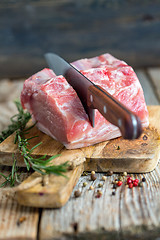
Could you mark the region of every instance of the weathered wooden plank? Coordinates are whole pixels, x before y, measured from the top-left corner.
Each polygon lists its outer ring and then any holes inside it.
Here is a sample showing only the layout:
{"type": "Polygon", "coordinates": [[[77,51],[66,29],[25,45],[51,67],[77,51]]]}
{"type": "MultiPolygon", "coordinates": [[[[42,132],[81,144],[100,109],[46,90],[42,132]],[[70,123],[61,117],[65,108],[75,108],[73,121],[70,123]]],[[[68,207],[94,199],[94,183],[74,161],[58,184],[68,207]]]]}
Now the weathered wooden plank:
{"type": "Polygon", "coordinates": [[[111,177],[107,177],[107,180],[101,189],[103,194],[101,198],[96,198],[95,193],[97,190],[98,183],[103,182],[100,180],[103,174],[97,174],[98,178],[94,183],[89,180],[89,176],[85,177],[81,177],[75,189],[79,188],[82,192],[81,198],[74,198],[73,193],[69,201],[65,206],[59,210],[44,210],[42,214],[40,229],[40,239],[60,239],[65,236],[67,240],[76,233],[76,239],[83,239],[82,236],[83,236],[95,239],[99,239],[103,236],[110,236],[111,233],[116,235],[114,235],[113,239],[121,239],[122,235],[126,240],[129,235],[133,240],[136,235],[137,239],[152,239],[151,236],[159,236],[158,228],[160,227],[159,208],[160,203],[159,182],[160,167],[158,166],[154,172],[143,175],[140,174],[132,176],[141,179],[145,176],[146,180],[142,188],[136,187],[138,188],[129,189],[124,185],[116,190],[116,195],[112,197],[112,188],[111,181],[117,177],[115,174],[111,177]],[[95,186],[95,190],[88,190],[90,185],[95,186]],[[87,187],[82,187],[84,181],[88,183],[87,187]],[[148,233],[150,238],[146,237],[148,233]],[[154,229],[158,229],[154,233],[154,229]]]}
{"type": "Polygon", "coordinates": [[[115,236],[118,237],[119,233],[120,226],[118,214],[119,204],[119,194],[120,188],[115,196],[111,195],[112,191],[112,187],[111,183],[114,177],[109,177],[101,189],[103,193],[102,198],[96,198],[96,191],[101,188],[98,188],[98,183],[103,182],[99,180],[103,174],[97,174],[97,178],[94,182],[90,181],[90,176],[81,177],[73,192],[69,201],[65,206],[58,210],[43,210],[42,215],[40,226],[40,239],[60,239],[63,235],[73,235],[77,233],[83,233],[90,232],[92,238],[95,233],[95,229],[99,231],[99,233],[105,231],[116,231],[115,236]],[[74,198],[74,193],[78,188],[82,193],[79,198],[74,198]],[[91,185],[95,187],[95,190],[88,190],[91,185]],[[84,182],[88,183],[86,187],[82,187],[84,182]]]}
{"type": "Polygon", "coordinates": [[[73,189],[79,179],[84,170],[83,163],[72,170],[65,173],[63,174],[67,177],[61,176],[56,176],[52,174],[43,178],[40,174],[36,173],[34,173],[19,186],[22,189],[18,189],[16,193],[16,198],[20,204],[21,204],[25,206],[40,207],[47,208],[59,208],[63,206],[68,200],[69,199],[73,189]],[[25,186],[29,184],[30,185],[35,179],[40,178],[42,180],[33,186],[26,189],[25,190],[25,186]]]}
{"type": "MultiPolygon", "coordinates": [[[[150,174],[146,174],[145,176],[147,180],[142,189],[132,189],[134,190],[119,188],[115,196],[111,196],[112,191],[111,186],[112,188],[111,182],[117,175],[110,177],[108,177],[102,189],[103,194],[101,199],[97,199],[92,191],[87,191],[91,183],[89,180],[89,176],[81,178],[75,189],[79,188],[82,189],[82,195],[80,198],[76,199],[72,196],[70,200],[62,209],[49,211],[50,210],[45,210],[42,215],[40,230],[40,239],[48,239],[59,238],[66,233],[70,235],[76,233],[77,239],[78,237],[77,233],[85,231],[84,235],[80,236],[81,239],[86,237],[95,239],[106,236],[106,233],[114,239],[120,239],[122,233],[126,239],[130,234],[126,232],[129,224],[127,222],[128,212],[132,215],[133,209],[136,211],[134,216],[130,216],[129,221],[131,223],[136,222],[136,217],[141,216],[137,224],[146,223],[147,216],[149,216],[149,223],[146,227],[153,229],[153,227],[159,227],[159,191],[158,193],[159,185],[159,165],[155,171],[150,174]],[[86,188],[82,188],[82,183],[88,180],[88,184],[86,188]],[[129,195],[126,201],[123,199],[129,195]],[[148,209],[144,209],[146,205],[148,209]],[[117,213],[121,212],[121,216],[117,213]],[[155,220],[157,221],[157,225],[155,224],[155,220]],[[113,232],[115,228],[117,232],[113,232]],[[134,200],[136,202],[132,204],[134,200]]],[[[5,222],[1,217],[2,215],[0,211],[0,226],[4,227],[6,234],[2,230],[2,234],[5,234],[3,240],[6,236],[9,239],[16,239],[20,238],[23,239],[26,230],[20,230],[20,234],[16,236],[15,231],[17,228],[12,221],[12,232],[15,233],[11,235],[11,226],[8,228],[8,217],[15,211],[10,211],[11,205],[18,209],[17,215],[22,217],[21,212],[25,215],[29,208],[15,207],[14,203],[10,203],[10,204],[5,215],[5,222]],[[10,235],[7,235],[7,231],[9,228],[10,235]]],[[[133,237],[135,230],[132,224],[131,224],[133,228],[129,228],[131,239],[136,239],[133,237]]],[[[98,174],[98,179],[92,184],[97,186],[101,179],[102,174],[98,174]]],[[[23,226],[31,218],[29,217],[19,226],[23,226]]],[[[140,226],[140,236],[145,233],[140,226]]],[[[3,194],[3,198],[4,200],[3,205],[8,204],[3,194]]],[[[154,237],[158,237],[158,231],[154,233],[154,237]]],[[[153,235],[151,234],[149,239],[153,239],[153,235]]],[[[158,120],[156,121],[157,127],[159,126],[158,120]]],[[[142,175],[138,175],[138,178],[142,178],[142,175]]],[[[145,240],[147,239],[148,230],[147,232],[145,240]]],[[[34,235],[30,235],[30,239],[34,235]]],[[[139,229],[139,224],[136,228],[139,229]]],[[[69,238],[67,234],[66,238],[69,238]]],[[[24,239],[28,236],[27,234],[24,239]]]]}
{"type": "Polygon", "coordinates": [[[154,236],[153,231],[159,236],[159,232],[158,229],[160,226],[159,208],[160,204],[160,194],[159,189],[160,185],[159,181],[160,171],[160,167],[158,166],[155,171],[151,172],[150,174],[146,174],[140,177],[146,177],[146,182],[144,183],[142,188],[138,188],[128,189],[124,186],[123,190],[121,191],[120,212],[120,216],[121,228],[123,233],[123,237],[127,237],[129,234],[143,237],[145,239],[153,239],[152,236],[154,236]],[[149,236],[146,235],[149,233],[149,236]]]}
{"type": "Polygon", "coordinates": [[[14,81],[13,81],[9,79],[1,79],[0,84],[0,102],[2,103],[15,100],[15,99],[19,98],[21,90],[22,90],[23,86],[24,79],[18,79],[20,80],[14,79],[14,81]]]}
{"type": "Polygon", "coordinates": [[[160,68],[148,68],[147,71],[150,77],[151,82],[152,82],[155,89],[156,94],[157,92],[157,96],[159,99],[160,102],[160,68]]]}
{"type": "Polygon", "coordinates": [[[159,99],[157,98],[156,93],[153,87],[152,83],[145,72],[146,71],[140,70],[136,70],[136,73],[139,79],[143,89],[146,103],[148,105],[159,105],[160,103],[159,99]]]}
{"type": "Polygon", "coordinates": [[[21,90],[22,90],[23,84],[23,80],[17,80],[11,81],[8,79],[4,79],[0,81],[0,113],[1,111],[0,118],[0,132],[4,130],[10,123],[10,117],[17,113],[17,110],[15,105],[13,101],[17,99],[19,99],[21,90]]]}
{"type": "MultiPolygon", "coordinates": [[[[134,141],[129,142],[126,140],[123,145],[117,139],[118,143],[116,141],[110,141],[106,147],[106,150],[102,149],[102,153],[103,153],[100,158],[98,154],[94,160],[94,153],[96,155],[96,147],[92,149],[92,154],[90,162],[88,158],[85,165],[85,170],[91,171],[92,170],[101,171],[105,171],[107,165],[107,170],[112,170],[115,172],[119,171],[136,172],[145,172],[147,167],[148,171],[153,170],[156,166],[159,159],[159,140],[157,142],[157,136],[159,138],[159,134],[152,138],[153,130],[155,126],[159,129],[159,121],[158,121],[160,113],[158,106],[154,106],[149,108],[150,116],[150,121],[152,124],[153,128],[142,136],[148,136],[146,140],[139,140],[135,145],[134,141]],[[119,145],[121,150],[117,151],[115,146],[119,145]],[[143,154],[149,152],[144,161],[143,154]],[[156,151],[158,152],[152,153],[156,143],[156,151]],[[154,158],[153,159],[155,153],[156,158],[156,165],[154,158]],[[109,164],[107,156],[111,158],[109,164]],[[110,152],[106,156],[106,151],[110,152]],[[106,159],[102,159],[105,154],[106,159]],[[133,159],[132,153],[135,158],[133,159]],[[132,157],[129,159],[130,154],[132,157]],[[151,159],[148,157],[151,156],[151,159]],[[140,147],[142,144],[142,148],[140,147]],[[156,139],[153,138],[156,137],[156,139]]],[[[56,177],[51,175],[48,180],[49,181],[48,185],[44,186],[39,183],[27,190],[23,189],[17,192],[18,201],[22,204],[31,206],[48,207],[54,207],[56,208],[62,206],[68,200],[71,189],[74,183],[75,179],[75,173],[77,176],[77,171],[76,169],[66,175],[70,178],[69,179],[65,179],[61,177],[56,177]]],[[[61,161],[71,161],[73,157],[78,162],[82,161],[84,157],[81,151],[74,152],[72,156],[72,154],[62,154],[61,161]]],[[[41,177],[35,172],[31,177],[21,184],[22,187],[29,183],[34,179],[41,177]]],[[[60,163],[60,159],[54,160],[54,164],[60,163]]],[[[78,174],[79,177],[82,172],[82,169],[78,174]]],[[[97,151],[100,153],[101,151],[97,151]]]]}
{"type": "Polygon", "coordinates": [[[0,2],[0,50],[1,54],[0,59],[0,76],[19,76],[30,75],[47,65],[43,58],[43,54],[48,51],[52,51],[58,53],[68,60],[71,61],[81,58],[98,55],[105,52],[109,52],[119,58],[123,59],[133,66],[152,66],[160,64],[159,53],[160,23],[159,19],[160,15],[160,6],[159,1],[153,0],[152,3],[148,0],[144,1],[111,1],[86,0],[76,1],[72,0],[58,1],[31,0],[27,1],[8,1],[0,2]]]}
{"type": "MultiPolygon", "coordinates": [[[[32,240],[37,239],[37,232],[39,216],[39,212],[37,208],[32,208],[21,206],[20,206],[14,198],[11,188],[1,188],[0,191],[0,240],[21,240],[32,240]]],[[[7,176],[10,172],[12,168],[0,167],[0,172],[4,172],[2,173],[7,176]]],[[[1,175],[0,178],[0,183],[1,185],[4,180],[2,176],[1,175]]],[[[22,179],[28,176],[27,175],[27,174],[23,173],[22,179]]]]}
{"type": "MultiPolygon", "coordinates": [[[[97,174],[98,178],[95,182],[90,181],[90,176],[81,177],[75,189],[75,190],[79,188],[82,192],[81,197],[76,199],[73,197],[73,193],[68,203],[58,211],[56,210],[48,211],[50,210],[43,210],[40,226],[40,233],[41,239],[61,239],[62,236],[66,236],[66,240],[71,238],[69,237],[75,234],[75,228],[72,226],[77,226],[77,230],[76,234],[77,239],[85,239],[85,237],[98,239],[101,237],[110,236],[111,233],[115,234],[112,239],[135,239],[138,230],[139,238],[136,239],[143,239],[143,235],[147,239],[152,239],[153,236],[158,237],[159,231],[154,231],[156,226],[157,230],[160,226],[159,209],[160,204],[159,185],[160,165],[158,165],[156,169],[152,172],[144,175],[142,174],[133,175],[133,177],[137,177],[140,181],[145,175],[146,181],[141,189],[139,187],[132,189],[126,188],[125,184],[116,190],[116,195],[112,196],[112,181],[119,176],[115,174],[112,176],[107,178],[106,182],[101,182],[102,174],[97,174]],[[95,196],[99,183],[104,183],[101,189],[102,193],[102,198],[95,198],[95,196]],[[96,190],[88,190],[90,185],[94,186],[96,190]],[[84,182],[88,182],[87,187],[82,187],[84,182]]],[[[160,131],[159,121],[155,118],[151,118],[150,120],[155,127],[160,131]]],[[[157,105],[151,111],[156,112],[157,105]]]]}

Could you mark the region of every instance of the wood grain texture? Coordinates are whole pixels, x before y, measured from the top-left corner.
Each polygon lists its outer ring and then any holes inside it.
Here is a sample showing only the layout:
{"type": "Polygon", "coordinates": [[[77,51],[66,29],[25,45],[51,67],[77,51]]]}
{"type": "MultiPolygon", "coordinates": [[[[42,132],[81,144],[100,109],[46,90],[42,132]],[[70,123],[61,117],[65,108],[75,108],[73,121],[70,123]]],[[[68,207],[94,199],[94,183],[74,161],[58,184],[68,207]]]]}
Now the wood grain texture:
{"type": "MultiPolygon", "coordinates": [[[[46,185],[41,182],[37,184],[31,188],[22,190],[18,190],[16,193],[16,198],[20,204],[27,206],[49,208],[59,208],[63,206],[68,200],[70,196],[73,189],[84,170],[82,163],[81,165],[70,171],[69,171],[65,174],[63,174],[67,177],[52,175],[48,176],[48,181],[46,185]]],[[[34,173],[19,186],[23,188],[27,183],[29,183],[38,177],[42,176],[38,173],[34,173]]]]}
{"type": "MultiPolygon", "coordinates": [[[[121,193],[120,210],[120,216],[121,228],[123,232],[123,236],[128,236],[128,231],[132,232],[132,235],[135,234],[143,236],[144,239],[153,239],[150,235],[151,233],[154,237],[153,229],[158,229],[160,225],[159,210],[160,198],[159,185],[160,165],[158,165],[158,167],[152,173],[143,175],[146,179],[146,181],[142,188],[137,188],[139,189],[133,188],[130,192],[130,189],[122,189],[121,193]],[[146,232],[146,234],[145,235],[144,228],[146,232]]],[[[158,230],[156,230],[157,236],[159,236],[158,230]]]]}
{"type": "Polygon", "coordinates": [[[79,233],[93,232],[92,237],[94,234],[96,229],[99,233],[103,230],[107,231],[117,231],[116,236],[118,236],[120,227],[118,215],[119,203],[119,195],[120,189],[118,189],[116,197],[111,195],[112,191],[112,184],[113,176],[108,178],[101,189],[103,193],[102,198],[96,198],[96,192],[99,188],[98,187],[98,183],[103,181],[100,181],[102,174],[97,174],[97,180],[93,181],[90,181],[90,175],[82,177],[80,179],[74,190],[68,203],[61,209],[52,211],[46,210],[43,211],[40,226],[40,233],[41,239],[60,239],[64,235],[73,235],[79,233]],[[74,193],[78,188],[81,192],[81,196],[79,198],[75,198],[74,193]],[[91,185],[95,187],[95,190],[88,190],[91,185]],[[83,181],[88,183],[86,187],[83,187],[83,181]]]}
{"type": "MultiPolygon", "coordinates": [[[[160,206],[159,187],[160,165],[158,165],[155,170],[150,173],[133,175],[139,179],[146,178],[146,181],[141,188],[127,189],[124,185],[116,190],[116,195],[112,197],[112,180],[118,177],[119,175],[115,174],[110,177],[108,177],[102,188],[103,196],[99,199],[95,198],[95,194],[98,188],[98,183],[103,183],[101,180],[103,174],[97,174],[97,179],[94,183],[90,181],[90,176],[82,176],[75,188],[75,190],[79,188],[82,190],[82,194],[80,198],[73,198],[74,190],[70,199],[66,205],[60,209],[53,210],[46,209],[42,211],[42,215],[40,219],[39,239],[66,239],[91,239],[95,240],[99,239],[128,240],[152,240],[150,239],[158,240],[160,234],[159,227],[160,229],[159,206],[160,206]],[[88,190],[88,189],[91,184],[96,187],[94,191],[88,190]],[[86,187],[82,187],[83,181],[88,183],[86,187]]],[[[3,209],[0,205],[0,239],[36,239],[34,234],[27,234],[31,232],[30,227],[32,224],[32,228],[36,233],[37,225],[37,221],[34,220],[38,210],[26,207],[16,207],[13,209],[14,204],[9,205],[4,193],[0,189],[1,203],[3,197],[3,209]],[[27,214],[27,219],[21,224],[19,228],[15,224],[15,220],[20,219],[18,218],[27,214]],[[17,216],[18,216],[13,219],[12,214],[16,212],[17,216]],[[28,233],[26,230],[26,225],[28,228],[28,233]],[[30,220],[31,225],[30,226],[28,220],[30,220]],[[3,210],[7,208],[7,212],[3,210]],[[10,216],[11,221],[8,220],[10,216]]],[[[150,120],[157,129],[159,126],[158,116],[157,119],[151,117],[150,120]]],[[[3,109],[4,116],[6,111],[11,112],[12,108],[8,111],[8,106],[6,105],[3,109]]],[[[2,129],[8,125],[7,115],[2,129]]],[[[155,112],[158,106],[152,107],[153,114],[155,112]]],[[[0,171],[5,173],[5,169],[1,167],[0,171]]]]}
{"type": "MultiPolygon", "coordinates": [[[[67,178],[50,175],[48,181],[50,183],[45,186],[42,185],[42,181],[31,188],[25,190],[23,187],[27,184],[40,177],[41,175],[37,173],[33,174],[19,186],[23,188],[17,191],[17,199],[20,204],[28,206],[33,206],[51,208],[58,208],[63,206],[67,201],[75,185],[82,173],[84,169],[88,171],[94,170],[100,172],[105,172],[109,170],[116,172],[147,172],[152,171],[156,166],[159,160],[160,154],[160,140],[158,132],[151,128],[144,132],[140,139],[131,141],[126,140],[122,139],[116,139],[100,144],[100,149],[96,146],[89,147],[82,150],[76,150],[77,152],[70,150],[64,150],[61,155],[61,156],[53,160],[53,164],[59,164],[68,160],[75,165],[72,166],[80,165],[73,170],[67,173],[67,178]],[[87,156],[86,161],[83,169],[83,163],[85,159],[85,149],[87,149],[87,156]],[[119,149],[116,147],[119,146],[119,149]]],[[[153,121],[157,122],[155,119],[155,112],[157,117],[160,116],[160,109],[157,105],[153,112],[150,106],[153,115],[152,127],[154,123],[153,121]]],[[[160,128],[158,125],[157,128],[160,132],[160,128]]],[[[7,141],[4,141],[4,147],[6,146],[5,143],[7,141]]],[[[9,147],[9,149],[13,146],[9,147]]]]}
{"type": "MultiPolygon", "coordinates": [[[[136,239],[148,239],[152,239],[158,237],[159,235],[158,227],[160,226],[159,211],[160,200],[159,193],[159,182],[160,166],[159,164],[153,172],[146,174],[142,174],[130,175],[140,180],[144,177],[146,178],[146,182],[144,183],[142,188],[137,188],[129,189],[124,185],[116,190],[116,195],[112,196],[112,181],[118,177],[115,173],[112,177],[107,177],[107,181],[104,184],[101,179],[103,174],[97,174],[97,180],[93,182],[89,180],[91,176],[81,177],[75,189],[75,190],[79,188],[82,192],[80,199],[75,199],[72,194],[70,201],[62,208],[59,211],[55,210],[51,212],[44,210],[42,216],[40,228],[40,233],[41,239],[60,239],[65,236],[66,239],[71,239],[75,233],[77,239],[90,238],[97,239],[98,237],[102,237],[108,236],[112,239],[136,239]],[[99,183],[103,183],[102,191],[102,198],[95,198],[99,183]],[[88,190],[90,185],[95,187],[95,191],[88,190]],[[87,187],[83,188],[83,181],[88,183],[87,187]],[[69,212],[72,205],[72,211],[70,214],[69,212]],[[78,227],[76,232],[74,226],[78,227]],[[54,221],[56,224],[52,225],[54,221]]],[[[155,127],[160,131],[158,116],[157,119],[151,118],[150,120],[155,127]]],[[[155,112],[157,108],[155,105],[151,111],[155,112]]]]}
{"type": "MultiPolygon", "coordinates": [[[[68,161],[69,164],[73,166],[73,168],[78,165],[85,161],[85,156],[82,150],[81,149],[67,150],[66,149],[60,142],[58,142],[47,135],[39,131],[35,125],[26,136],[28,138],[35,136],[39,136],[35,138],[34,138],[29,141],[30,145],[29,144],[29,149],[36,145],[40,142],[42,142],[42,143],[39,147],[35,148],[32,155],[35,157],[36,156],[41,156],[45,155],[48,157],[55,155],[61,155],[52,160],[52,164],[58,165],[56,164],[61,164],[67,161],[68,161]]],[[[15,143],[14,145],[15,134],[12,134],[0,144],[0,154],[1,164],[11,166],[12,164],[12,153],[16,154],[17,160],[17,165],[23,167],[25,166],[23,159],[23,158],[19,152],[15,143]],[[5,152],[7,154],[2,154],[5,152]]],[[[30,121],[27,126],[28,127],[33,126],[32,121],[30,121]]]]}
{"type": "MultiPolygon", "coordinates": [[[[9,188],[2,188],[4,189],[0,189],[0,240],[22,240],[20,239],[27,240],[33,240],[37,239],[37,229],[39,217],[39,212],[37,208],[32,208],[26,207],[19,205],[15,199],[11,189],[9,188]]],[[[10,168],[4,167],[0,167],[0,172],[3,172],[4,175],[8,176],[11,170],[10,168]]],[[[27,177],[27,173],[25,173],[21,175],[22,179],[23,179],[27,177]]],[[[1,185],[3,181],[5,179],[0,176],[0,183],[1,185]]]]}
{"type": "MultiPolygon", "coordinates": [[[[31,148],[38,143],[41,142],[43,143],[33,151],[33,156],[39,156],[43,155],[52,156],[56,154],[60,154],[62,155],[52,161],[53,164],[59,164],[63,163],[67,161],[74,166],[76,166],[82,163],[86,160],[86,162],[84,165],[84,169],[87,171],[96,170],[94,171],[105,172],[111,170],[115,172],[121,172],[125,171],[130,172],[147,172],[151,171],[155,168],[157,164],[159,159],[160,149],[160,145],[159,134],[154,128],[152,121],[150,121],[150,128],[146,129],[139,139],[133,140],[131,141],[120,138],[115,139],[84,148],[78,149],[68,150],[60,143],[43,133],[38,130],[35,126],[32,130],[27,136],[29,138],[35,136],[40,136],[35,138],[30,141],[30,148],[31,148]]],[[[23,159],[19,152],[18,153],[17,147],[14,143],[14,134],[8,138],[0,144],[0,164],[12,165],[12,153],[15,153],[18,160],[17,165],[21,166],[25,166],[23,159]]],[[[153,107],[155,111],[152,111],[152,105],[149,109],[150,117],[157,120],[160,116],[160,106],[153,107]]],[[[159,129],[158,123],[156,128],[159,129]]]]}
{"type": "Polygon", "coordinates": [[[13,102],[14,100],[19,99],[20,93],[23,87],[23,80],[16,80],[12,81],[8,79],[4,79],[0,81],[0,114],[0,132],[4,130],[10,123],[10,117],[11,117],[18,112],[17,111],[15,104],[13,102]]]}
{"type": "Polygon", "coordinates": [[[147,71],[150,77],[150,81],[151,81],[154,87],[154,89],[156,93],[159,100],[160,102],[160,68],[148,68],[148,69],[147,71]]]}
{"type": "Polygon", "coordinates": [[[109,170],[116,172],[122,172],[126,171],[130,173],[135,173],[133,172],[139,173],[152,171],[156,166],[159,160],[159,148],[160,146],[159,135],[154,129],[149,129],[145,130],[141,137],[137,140],[130,141],[122,139],[123,138],[118,139],[110,140],[107,144],[103,146],[102,150],[98,152],[98,156],[96,153],[96,146],[95,151],[89,158],[87,156],[84,169],[88,171],[94,170],[98,172],[106,172],[109,170]],[[145,140],[143,139],[148,138],[145,140]]]}
{"type": "Polygon", "coordinates": [[[154,239],[153,236],[158,238],[159,234],[158,227],[160,226],[159,211],[160,198],[159,195],[159,177],[160,171],[159,166],[151,173],[143,175],[142,174],[132,175],[131,176],[140,180],[145,176],[146,181],[141,188],[128,189],[124,184],[116,190],[116,195],[113,197],[112,181],[118,177],[115,173],[112,177],[107,177],[106,183],[101,180],[103,174],[97,174],[97,180],[93,182],[89,180],[91,176],[81,177],[77,185],[74,190],[79,189],[82,193],[81,198],[75,199],[72,192],[70,200],[64,207],[59,210],[50,211],[48,210],[43,210],[40,226],[40,233],[41,239],[63,239],[71,239],[75,237],[77,239],[102,239],[108,236],[108,239],[149,239],[154,239]],[[96,198],[96,192],[98,189],[98,183],[103,183],[101,190],[102,194],[102,198],[96,198]],[[93,190],[89,190],[89,185],[93,185],[96,188],[93,190]],[[87,187],[82,187],[84,182],[88,182],[87,187]]]}
{"type": "Polygon", "coordinates": [[[152,82],[150,80],[147,75],[145,71],[141,70],[136,70],[136,73],[139,80],[144,91],[144,95],[145,99],[147,105],[159,105],[160,103],[160,97],[158,100],[158,97],[157,97],[153,88],[152,82]]]}
{"type": "Polygon", "coordinates": [[[160,23],[159,19],[160,15],[160,6],[159,1],[153,0],[152,3],[148,0],[142,1],[129,1],[124,0],[112,1],[83,0],[79,1],[69,0],[58,1],[32,0],[25,2],[15,0],[13,1],[6,0],[0,3],[0,50],[1,54],[0,59],[0,76],[14,77],[29,76],[46,66],[43,56],[45,52],[52,51],[71,61],[81,58],[93,56],[108,52],[136,67],[156,65],[160,64],[159,55],[160,51],[159,46],[159,41],[160,35],[159,31],[160,23]]]}

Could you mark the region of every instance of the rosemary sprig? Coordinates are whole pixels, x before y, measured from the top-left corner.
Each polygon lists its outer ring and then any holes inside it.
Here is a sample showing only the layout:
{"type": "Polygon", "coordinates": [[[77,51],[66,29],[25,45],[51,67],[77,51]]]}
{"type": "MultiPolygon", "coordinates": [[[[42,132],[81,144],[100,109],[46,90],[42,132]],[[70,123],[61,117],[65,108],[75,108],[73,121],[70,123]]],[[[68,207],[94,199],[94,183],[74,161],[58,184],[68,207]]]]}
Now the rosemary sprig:
{"type": "Polygon", "coordinates": [[[13,163],[11,173],[7,176],[6,176],[2,173],[0,173],[1,176],[5,178],[5,180],[0,186],[1,187],[2,187],[8,184],[9,183],[12,188],[15,184],[15,182],[21,183],[20,182],[20,177],[21,173],[22,172],[18,173],[19,169],[16,165],[17,164],[17,160],[14,158],[14,154],[12,155],[13,161],[13,163]]]}
{"type": "Polygon", "coordinates": [[[18,148],[21,154],[22,155],[28,171],[29,171],[31,167],[34,170],[42,174],[42,175],[46,174],[50,174],[53,173],[57,175],[63,175],[64,172],[66,172],[68,164],[66,163],[59,165],[48,165],[53,159],[59,156],[60,155],[55,155],[47,159],[46,160],[46,155],[43,156],[38,158],[35,158],[31,155],[34,149],[39,146],[42,142],[39,143],[31,149],[28,148],[29,143],[28,142],[29,139],[26,139],[24,136],[24,132],[26,131],[17,130],[16,132],[15,143],[19,144],[18,145],[18,148]]]}
{"type": "MultiPolygon", "coordinates": [[[[47,159],[47,156],[45,155],[41,157],[37,158],[32,157],[32,153],[34,149],[38,147],[42,142],[39,143],[30,149],[28,148],[29,144],[29,140],[37,136],[32,137],[27,139],[25,135],[34,125],[28,128],[25,128],[27,123],[30,119],[31,117],[30,113],[24,111],[19,101],[15,101],[16,106],[18,110],[18,114],[14,115],[11,119],[11,123],[12,122],[9,126],[7,130],[3,131],[1,135],[0,136],[0,143],[5,140],[8,136],[15,132],[15,138],[14,143],[18,145],[18,148],[23,158],[28,172],[31,169],[38,172],[43,175],[48,174],[54,174],[64,176],[63,173],[67,171],[68,166],[67,162],[60,165],[54,165],[50,164],[53,159],[59,156],[60,155],[55,155],[47,159]]],[[[6,179],[5,180],[0,187],[2,187],[9,183],[11,187],[15,185],[15,182],[19,182],[19,179],[20,173],[18,174],[19,169],[17,166],[17,160],[16,160],[14,155],[12,155],[13,161],[12,169],[11,173],[7,176],[1,173],[0,174],[2,176],[6,179]]]]}
{"type": "Polygon", "coordinates": [[[16,131],[16,130],[21,129],[23,130],[25,127],[27,123],[31,118],[31,116],[29,112],[25,112],[23,109],[19,100],[15,100],[14,102],[18,110],[18,113],[11,117],[11,123],[6,130],[2,131],[1,135],[0,136],[0,143],[2,142],[9,136],[16,131]]]}

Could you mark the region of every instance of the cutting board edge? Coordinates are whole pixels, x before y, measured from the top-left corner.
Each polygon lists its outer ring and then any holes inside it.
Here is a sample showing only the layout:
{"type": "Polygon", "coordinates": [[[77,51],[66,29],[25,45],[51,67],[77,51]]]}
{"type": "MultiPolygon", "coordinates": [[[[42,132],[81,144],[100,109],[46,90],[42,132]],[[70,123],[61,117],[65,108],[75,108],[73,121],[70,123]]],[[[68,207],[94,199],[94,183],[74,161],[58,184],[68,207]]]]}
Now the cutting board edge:
{"type": "Polygon", "coordinates": [[[107,159],[97,159],[97,161],[94,159],[88,159],[86,157],[86,161],[84,163],[84,171],[89,171],[89,172],[93,170],[97,172],[102,172],[113,171],[116,173],[126,172],[131,173],[147,173],[153,171],[156,167],[160,159],[160,145],[158,145],[156,150],[153,157],[153,155],[152,154],[150,158],[146,158],[140,159],[144,161],[141,163],[139,158],[135,159],[136,158],[132,159],[130,157],[131,166],[127,165],[127,168],[123,167],[126,166],[126,161],[128,165],[129,163],[129,162],[127,158],[118,159],[113,158],[107,159]],[[121,161],[119,167],[117,163],[117,162],[120,161],[121,161]],[[134,159],[134,165],[133,167],[132,162],[134,159]],[[137,160],[137,166],[135,163],[137,160]],[[142,166],[139,164],[143,164],[143,166],[142,166]],[[116,165],[117,169],[115,167],[116,165]],[[139,169],[144,169],[142,170],[139,169]]]}
{"type": "MultiPolygon", "coordinates": [[[[73,170],[74,172],[69,179],[69,181],[64,185],[62,189],[61,189],[55,193],[55,191],[49,191],[47,192],[39,191],[37,187],[37,191],[31,191],[32,188],[30,188],[26,190],[21,190],[16,192],[16,196],[15,196],[18,203],[24,206],[28,206],[42,208],[59,208],[65,205],[69,198],[75,186],[84,170],[84,169],[83,162],[82,164],[78,166],[73,170]]],[[[37,186],[41,184],[38,184],[34,186],[34,190],[36,187],[37,186]]]]}

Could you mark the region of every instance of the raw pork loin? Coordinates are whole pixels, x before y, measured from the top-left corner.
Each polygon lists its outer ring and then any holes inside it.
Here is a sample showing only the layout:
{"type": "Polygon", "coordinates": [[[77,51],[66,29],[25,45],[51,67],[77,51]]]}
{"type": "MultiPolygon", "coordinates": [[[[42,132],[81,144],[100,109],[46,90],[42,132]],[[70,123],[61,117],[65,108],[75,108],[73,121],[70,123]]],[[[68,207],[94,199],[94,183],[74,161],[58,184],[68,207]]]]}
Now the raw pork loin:
{"type": "MultiPolygon", "coordinates": [[[[21,98],[22,106],[28,110],[32,115],[32,119],[37,122],[37,127],[45,133],[64,144],[66,148],[71,149],[89,146],[90,145],[121,136],[121,134],[118,128],[110,123],[96,110],[95,117],[95,127],[92,128],[84,109],[76,93],[63,76],[56,76],[52,70],[46,68],[32,76],[24,82],[23,90],[21,94],[21,98]]],[[[105,54],[98,57],[88,59],[84,59],[73,62],[72,65],[82,72],[83,74],[93,82],[101,86],[140,117],[143,127],[148,127],[148,113],[144,98],[143,91],[138,79],[132,68],[126,64],[126,63],[115,58],[109,54],[105,54]]]]}

